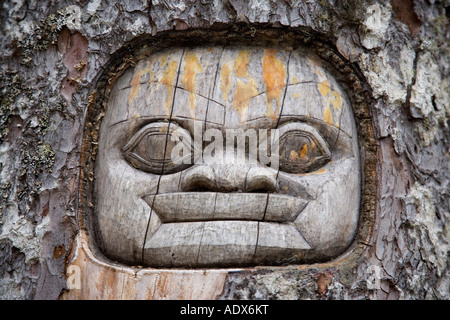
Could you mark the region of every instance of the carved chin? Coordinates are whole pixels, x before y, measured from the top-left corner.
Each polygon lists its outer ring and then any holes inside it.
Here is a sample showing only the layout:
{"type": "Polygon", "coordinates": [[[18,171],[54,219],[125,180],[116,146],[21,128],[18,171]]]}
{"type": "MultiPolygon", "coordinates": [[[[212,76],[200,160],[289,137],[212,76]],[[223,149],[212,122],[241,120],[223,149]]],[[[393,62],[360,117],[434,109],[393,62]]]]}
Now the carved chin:
{"type": "Polygon", "coordinates": [[[310,249],[309,245],[292,223],[301,213],[307,204],[306,200],[285,195],[258,193],[184,192],[145,196],[144,199],[152,209],[152,214],[157,214],[162,223],[158,229],[146,242],[144,248],[144,264],[148,266],[169,267],[217,267],[240,266],[268,263],[275,264],[282,263],[287,260],[298,260],[304,251],[310,249]]]}

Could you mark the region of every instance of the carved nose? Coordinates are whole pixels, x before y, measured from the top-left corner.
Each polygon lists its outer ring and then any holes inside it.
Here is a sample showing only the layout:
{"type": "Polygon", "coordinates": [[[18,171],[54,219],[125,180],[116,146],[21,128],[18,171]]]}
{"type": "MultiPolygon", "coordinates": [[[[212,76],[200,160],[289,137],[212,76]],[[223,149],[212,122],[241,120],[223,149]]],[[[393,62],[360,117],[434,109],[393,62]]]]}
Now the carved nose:
{"type": "Polygon", "coordinates": [[[277,184],[276,176],[278,172],[271,168],[266,167],[260,164],[251,165],[243,161],[232,161],[225,157],[221,164],[204,164],[196,165],[187,170],[182,178],[181,187],[183,191],[205,191],[228,192],[272,192],[276,190],[277,184]]]}

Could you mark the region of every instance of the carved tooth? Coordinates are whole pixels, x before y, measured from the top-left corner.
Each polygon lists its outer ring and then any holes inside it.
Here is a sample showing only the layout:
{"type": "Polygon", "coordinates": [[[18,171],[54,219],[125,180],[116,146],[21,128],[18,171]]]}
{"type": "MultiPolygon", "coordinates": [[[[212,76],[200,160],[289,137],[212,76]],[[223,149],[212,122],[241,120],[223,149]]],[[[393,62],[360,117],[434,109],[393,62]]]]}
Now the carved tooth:
{"type": "Polygon", "coordinates": [[[296,218],[303,210],[307,204],[306,200],[299,197],[294,197],[282,195],[269,194],[269,196],[265,218],[266,221],[286,221],[293,222],[296,218]]]}
{"type": "Polygon", "coordinates": [[[263,222],[259,224],[259,231],[258,244],[254,255],[253,262],[259,264],[264,263],[267,261],[278,261],[280,262],[285,259],[298,259],[301,255],[303,251],[310,250],[310,246],[299,232],[291,225],[263,222]]]}
{"type": "Polygon", "coordinates": [[[284,195],[270,194],[267,206],[267,194],[263,193],[226,193],[204,192],[187,192],[185,193],[174,193],[154,195],[149,195],[143,198],[153,209],[163,222],[198,221],[221,220],[246,220],[263,221],[292,222],[301,212],[308,202],[301,198],[284,195]]]}
{"type": "Polygon", "coordinates": [[[266,194],[246,193],[218,193],[217,196],[214,215],[216,219],[222,218],[229,219],[252,220],[261,220],[263,217],[265,208],[265,204],[267,196],[266,194]]]}

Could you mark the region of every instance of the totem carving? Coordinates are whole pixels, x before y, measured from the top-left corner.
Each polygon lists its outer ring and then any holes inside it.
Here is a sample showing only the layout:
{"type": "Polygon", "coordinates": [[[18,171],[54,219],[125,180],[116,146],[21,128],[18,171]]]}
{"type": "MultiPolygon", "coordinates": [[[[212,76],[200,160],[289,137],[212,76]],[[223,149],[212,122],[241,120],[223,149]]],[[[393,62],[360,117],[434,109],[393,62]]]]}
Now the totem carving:
{"type": "Polygon", "coordinates": [[[94,236],[99,250],[109,259],[130,265],[167,268],[200,268],[237,267],[321,262],[334,258],[346,250],[354,238],[358,225],[361,191],[361,175],[357,130],[350,101],[340,83],[318,58],[302,49],[252,46],[211,46],[175,47],[154,52],[141,59],[120,76],[107,97],[105,114],[100,127],[95,173],[94,236]]]}

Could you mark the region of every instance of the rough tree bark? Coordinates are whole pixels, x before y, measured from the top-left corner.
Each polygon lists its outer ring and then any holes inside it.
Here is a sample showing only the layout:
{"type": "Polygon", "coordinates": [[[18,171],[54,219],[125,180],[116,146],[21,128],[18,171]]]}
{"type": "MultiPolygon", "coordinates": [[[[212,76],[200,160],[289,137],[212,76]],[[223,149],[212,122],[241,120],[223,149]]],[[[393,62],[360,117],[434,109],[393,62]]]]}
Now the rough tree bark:
{"type": "Polygon", "coordinates": [[[344,268],[331,264],[305,268],[288,268],[279,272],[235,272],[227,275],[220,298],[229,299],[277,298],[282,299],[450,299],[448,257],[450,205],[449,194],[449,123],[450,115],[449,78],[449,2],[436,0],[346,1],[235,0],[187,1],[116,1],[89,0],[52,2],[44,1],[7,0],[1,2],[0,21],[1,66],[0,71],[0,299],[57,299],[67,288],[65,272],[78,230],[78,188],[80,176],[80,158],[84,123],[90,96],[100,75],[117,52],[140,37],[151,38],[170,30],[232,30],[238,26],[243,33],[251,34],[262,27],[297,31],[312,38],[320,38],[355,70],[363,83],[377,146],[377,201],[370,239],[359,244],[363,254],[344,268]],[[378,286],[368,286],[368,274],[379,269],[381,281],[378,286]]]}

